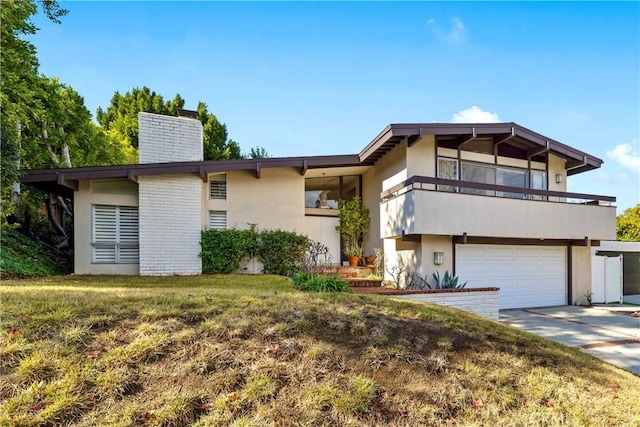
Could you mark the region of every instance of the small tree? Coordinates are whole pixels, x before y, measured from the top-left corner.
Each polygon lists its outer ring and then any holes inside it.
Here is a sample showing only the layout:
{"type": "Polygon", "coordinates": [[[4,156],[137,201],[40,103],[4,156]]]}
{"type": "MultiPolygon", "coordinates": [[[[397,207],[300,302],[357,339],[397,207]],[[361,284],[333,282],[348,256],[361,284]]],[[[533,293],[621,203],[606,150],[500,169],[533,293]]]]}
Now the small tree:
{"type": "Polygon", "coordinates": [[[362,243],[369,231],[370,219],[369,209],[365,206],[360,197],[357,196],[350,200],[338,200],[338,205],[339,211],[338,215],[339,223],[335,228],[343,239],[345,244],[345,251],[348,255],[362,257],[362,243]]]}
{"type": "Polygon", "coordinates": [[[617,240],[624,241],[640,241],[640,204],[638,204],[634,207],[628,208],[624,212],[617,216],[616,226],[617,240]]]}

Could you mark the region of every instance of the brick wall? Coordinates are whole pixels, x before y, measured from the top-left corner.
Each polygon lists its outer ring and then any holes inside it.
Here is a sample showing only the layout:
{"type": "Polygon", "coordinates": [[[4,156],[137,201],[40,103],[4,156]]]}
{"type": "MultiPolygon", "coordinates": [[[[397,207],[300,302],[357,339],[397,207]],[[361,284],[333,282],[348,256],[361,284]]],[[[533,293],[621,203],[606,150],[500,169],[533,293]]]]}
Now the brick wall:
{"type": "Polygon", "coordinates": [[[140,275],[192,275],[201,273],[200,244],[200,234],[202,226],[202,181],[198,176],[184,174],[180,175],[164,175],[142,176],[138,177],[139,192],[140,275]]]}
{"type": "Polygon", "coordinates": [[[139,126],[139,164],[187,161],[203,161],[203,132],[201,122],[196,119],[181,117],[176,117],[140,112],[138,116],[139,126]]]}
{"type": "Polygon", "coordinates": [[[477,291],[469,289],[465,289],[461,292],[418,293],[406,295],[399,295],[396,297],[416,301],[427,302],[435,304],[447,306],[471,312],[491,319],[498,320],[499,316],[499,309],[498,290],[487,290],[477,291]]]}
{"type": "MultiPolygon", "coordinates": [[[[202,180],[198,176],[184,174],[168,175],[138,176],[139,209],[140,275],[189,275],[201,273],[200,244],[200,234],[202,227],[202,180]]],[[[175,117],[142,112],[138,114],[139,126],[139,163],[159,163],[203,160],[203,134],[201,122],[195,118],[175,117]]]]}

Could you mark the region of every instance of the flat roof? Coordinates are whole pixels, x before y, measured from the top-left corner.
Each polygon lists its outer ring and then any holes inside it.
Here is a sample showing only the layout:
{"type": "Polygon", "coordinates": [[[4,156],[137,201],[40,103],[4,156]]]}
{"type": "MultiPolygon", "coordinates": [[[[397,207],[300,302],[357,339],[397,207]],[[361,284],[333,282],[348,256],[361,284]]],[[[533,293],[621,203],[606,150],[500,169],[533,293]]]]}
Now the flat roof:
{"type": "Polygon", "coordinates": [[[361,166],[358,154],[347,155],[294,157],[253,159],[199,161],[125,165],[48,169],[23,171],[21,182],[41,190],[69,197],[78,189],[78,181],[90,179],[112,179],[123,178],[136,180],[138,176],[150,175],[191,173],[200,175],[206,181],[208,173],[241,170],[254,171],[258,178],[262,169],[288,167],[298,168],[302,176],[309,169],[336,167],[361,166]]]}

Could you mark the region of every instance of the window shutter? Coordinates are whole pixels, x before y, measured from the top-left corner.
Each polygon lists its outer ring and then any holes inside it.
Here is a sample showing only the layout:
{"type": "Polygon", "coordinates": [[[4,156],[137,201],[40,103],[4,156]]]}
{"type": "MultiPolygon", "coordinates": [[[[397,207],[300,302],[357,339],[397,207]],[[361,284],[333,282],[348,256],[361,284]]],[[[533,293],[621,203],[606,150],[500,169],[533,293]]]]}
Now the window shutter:
{"type": "Polygon", "coordinates": [[[93,217],[92,262],[97,263],[139,263],[139,219],[137,207],[93,205],[93,217]]]}
{"type": "Polygon", "coordinates": [[[118,253],[118,263],[139,263],[139,249],[137,245],[130,247],[120,245],[118,253]]]}
{"type": "Polygon", "coordinates": [[[209,177],[210,185],[210,199],[227,200],[227,189],[226,174],[221,174],[219,175],[213,175],[209,177]]]}
{"type": "Polygon", "coordinates": [[[93,215],[94,225],[93,229],[94,233],[93,237],[93,241],[97,243],[115,243],[117,236],[116,229],[117,231],[117,214],[115,206],[109,206],[95,205],[93,215]]]}
{"type": "Polygon", "coordinates": [[[110,246],[97,246],[93,247],[93,262],[98,263],[116,263],[116,248],[114,244],[110,246]]]}
{"type": "Polygon", "coordinates": [[[119,207],[119,243],[138,243],[139,238],[138,233],[139,226],[138,225],[138,209],[134,207],[119,207]]]}
{"type": "Polygon", "coordinates": [[[209,211],[209,228],[212,229],[224,230],[227,229],[227,215],[226,211],[209,211]]]}

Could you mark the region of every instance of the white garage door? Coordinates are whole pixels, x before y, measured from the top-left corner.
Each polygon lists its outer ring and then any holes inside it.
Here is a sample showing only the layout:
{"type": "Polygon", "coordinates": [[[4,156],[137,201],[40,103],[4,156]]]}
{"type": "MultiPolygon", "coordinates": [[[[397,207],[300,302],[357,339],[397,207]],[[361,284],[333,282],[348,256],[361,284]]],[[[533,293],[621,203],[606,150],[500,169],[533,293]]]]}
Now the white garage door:
{"type": "Polygon", "coordinates": [[[466,245],[456,245],[456,272],[462,283],[468,281],[467,288],[484,287],[500,287],[499,296],[500,309],[530,307],[535,307],[567,305],[566,247],[528,246],[478,245],[468,244],[466,245]]]}

